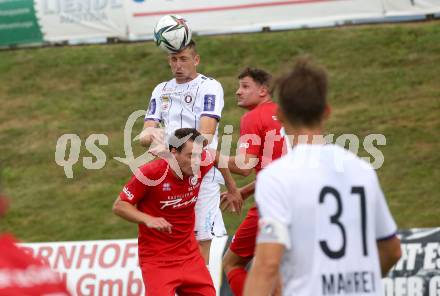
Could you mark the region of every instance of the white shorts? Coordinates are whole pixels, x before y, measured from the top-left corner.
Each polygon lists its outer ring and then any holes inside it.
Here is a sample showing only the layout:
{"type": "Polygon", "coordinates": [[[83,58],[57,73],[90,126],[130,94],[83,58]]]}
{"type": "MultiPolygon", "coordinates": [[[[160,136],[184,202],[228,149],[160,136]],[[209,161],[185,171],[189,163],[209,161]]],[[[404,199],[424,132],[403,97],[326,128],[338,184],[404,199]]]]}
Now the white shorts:
{"type": "Polygon", "coordinates": [[[214,180],[212,172],[209,172],[202,181],[197,201],[195,207],[195,212],[196,218],[195,229],[194,229],[196,238],[198,241],[211,240],[215,237],[220,237],[227,234],[223,220],[221,211],[219,207],[220,205],[220,184],[215,180],[214,180]]]}

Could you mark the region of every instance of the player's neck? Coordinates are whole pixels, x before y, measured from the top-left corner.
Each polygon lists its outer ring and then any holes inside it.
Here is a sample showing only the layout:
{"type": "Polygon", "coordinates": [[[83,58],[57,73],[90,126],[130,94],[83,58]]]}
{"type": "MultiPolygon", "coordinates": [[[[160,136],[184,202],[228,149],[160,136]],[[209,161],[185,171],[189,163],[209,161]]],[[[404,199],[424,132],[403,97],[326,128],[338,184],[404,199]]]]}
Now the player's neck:
{"type": "Polygon", "coordinates": [[[314,127],[300,127],[284,126],[286,133],[288,136],[290,144],[293,146],[300,144],[321,145],[326,143],[322,132],[323,130],[321,125],[314,127]]]}
{"type": "Polygon", "coordinates": [[[198,77],[199,74],[197,72],[185,78],[174,78],[176,79],[176,83],[179,84],[184,84],[190,82],[198,77]]]}
{"type": "Polygon", "coordinates": [[[250,106],[248,109],[248,110],[252,110],[259,106],[268,102],[272,101],[271,97],[267,96],[267,97],[262,98],[262,100],[260,101],[255,105],[250,106]]]}

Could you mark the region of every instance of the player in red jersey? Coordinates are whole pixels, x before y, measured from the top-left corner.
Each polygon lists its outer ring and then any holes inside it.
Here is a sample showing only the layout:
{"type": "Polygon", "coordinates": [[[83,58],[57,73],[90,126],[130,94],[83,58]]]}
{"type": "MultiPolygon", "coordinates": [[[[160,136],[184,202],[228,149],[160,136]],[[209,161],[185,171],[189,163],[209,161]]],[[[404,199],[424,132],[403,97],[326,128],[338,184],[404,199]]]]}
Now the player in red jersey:
{"type": "MultiPolygon", "coordinates": [[[[261,69],[247,68],[239,76],[239,87],[236,92],[239,107],[250,110],[241,117],[240,132],[239,155],[229,158],[228,163],[231,172],[246,176],[250,174],[254,166],[256,174],[272,161],[280,157],[285,151],[284,138],[280,133],[281,125],[276,117],[277,104],[272,101],[270,90],[271,75],[261,69]]],[[[246,217],[239,227],[223,259],[223,267],[233,293],[237,296],[241,296],[247,274],[246,267],[254,256],[255,244],[258,227],[258,211],[255,204],[248,212],[246,217]]],[[[253,194],[255,187],[255,181],[241,189],[242,197],[246,198],[253,194]]]]}
{"type": "MultiPolygon", "coordinates": [[[[197,130],[192,128],[183,128],[175,130],[174,137],[170,140],[170,152],[173,157],[165,159],[158,159],[146,164],[140,168],[140,175],[135,175],[125,186],[114,204],[113,213],[131,222],[139,224],[138,251],[147,296],[172,296],[176,293],[181,296],[190,295],[210,296],[216,294],[209,272],[202,257],[194,234],[195,214],[194,208],[196,203],[202,179],[214,164],[214,158],[208,150],[203,150],[203,138],[197,130]],[[148,178],[149,183],[143,182],[142,177],[148,178]],[[175,160],[178,167],[174,167],[171,159],[175,160]]],[[[226,185],[233,198],[241,198],[228,169],[220,169],[225,179],[226,185]]],[[[236,205],[239,209],[242,205],[236,205]]]]}
{"type": "MultiPolygon", "coordinates": [[[[66,288],[65,282],[61,279],[62,278],[39,260],[26,253],[16,245],[16,241],[12,235],[3,233],[0,237],[0,296],[22,295],[33,296],[42,295],[65,296],[70,295],[66,288]]],[[[8,207],[8,200],[0,191],[0,218],[6,214],[8,207]]]]}

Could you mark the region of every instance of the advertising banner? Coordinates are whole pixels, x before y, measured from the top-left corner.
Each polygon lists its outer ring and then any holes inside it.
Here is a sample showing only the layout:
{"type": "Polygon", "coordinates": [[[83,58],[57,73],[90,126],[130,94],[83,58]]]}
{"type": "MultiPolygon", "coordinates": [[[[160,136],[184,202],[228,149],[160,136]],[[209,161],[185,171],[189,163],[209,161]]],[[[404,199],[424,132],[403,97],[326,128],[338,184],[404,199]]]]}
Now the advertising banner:
{"type": "Polygon", "coordinates": [[[35,15],[33,0],[0,0],[0,46],[15,45],[33,43],[43,43],[42,34],[35,15]]]}
{"type": "Polygon", "coordinates": [[[35,8],[44,36],[44,40],[50,42],[56,42],[77,39],[113,37],[118,37],[123,38],[127,36],[127,32],[124,9],[124,0],[35,0],[35,8]]]}
{"type": "Polygon", "coordinates": [[[413,15],[434,14],[440,12],[440,0],[383,0],[384,9],[385,13],[385,16],[406,16],[413,15]]]}
{"type": "MultiPolygon", "coordinates": [[[[75,295],[92,295],[96,296],[113,295],[144,295],[144,288],[137,258],[137,240],[132,239],[128,240],[112,240],[42,243],[30,243],[21,245],[28,252],[40,258],[66,278],[69,290],[75,295]]],[[[385,296],[440,296],[440,228],[406,229],[399,232],[402,244],[402,257],[384,280],[385,296]]],[[[230,241],[227,236],[213,239],[210,257],[210,271],[218,295],[225,296],[233,296],[222,273],[221,260],[230,241]]]]}
{"type": "MultiPolygon", "coordinates": [[[[67,282],[68,288],[73,295],[84,296],[138,296],[145,295],[141,272],[138,264],[137,245],[137,239],[130,239],[126,240],[109,240],[65,242],[31,243],[20,244],[24,250],[48,264],[62,276],[67,282]]],[[[221,282],[221,264],[222,254],[226,244],[227,236],[215,239],[211,248],[210,270],[217,292],[220,288],[221,282]]]]}
{"type": "Polygon", "coordinates": [[[276,0],[227,0],[219,1],[185,0],[150,1],[146,0],[127,0],[126,7],[129,32],[133,36],[152,36],[154,25],[163,14],[177,14],[182,16],[188,21],[194,32],[201,34],[226,33],[253,31],[261,31],[264,26],[274,30],[280,29],[305,26],[330,25],[355,19],[370,18],[375,18],[383,16],[382,0],[286,0],[282,1],[276,0]]]}
{"type": "Polygon", "coordinates": [[[400,231],[402,255],[402,257],[389,274],[387,278],[383,280],[386,296],[436,296],[440,295],[440,228],[434,228],[430,229],[412,229],[400,231]]]}

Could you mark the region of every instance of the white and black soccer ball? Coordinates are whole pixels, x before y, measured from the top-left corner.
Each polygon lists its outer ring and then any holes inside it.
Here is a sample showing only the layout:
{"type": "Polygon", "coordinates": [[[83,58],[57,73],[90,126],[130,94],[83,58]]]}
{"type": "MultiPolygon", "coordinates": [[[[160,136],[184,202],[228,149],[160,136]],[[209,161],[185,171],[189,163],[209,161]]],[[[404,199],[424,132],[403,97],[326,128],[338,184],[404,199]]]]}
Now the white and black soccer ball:
{"type": "Polygon", "coordinates": [[[154,40],[157,46],[169,53],[174,53],[179,51],[183,49],[188,45],[191,40],[192,34],[191,30],[187,23],[185,19],[180,16],[176,15],[164,15],[158,22],[155,27],[154,32],[154,40]]]}

